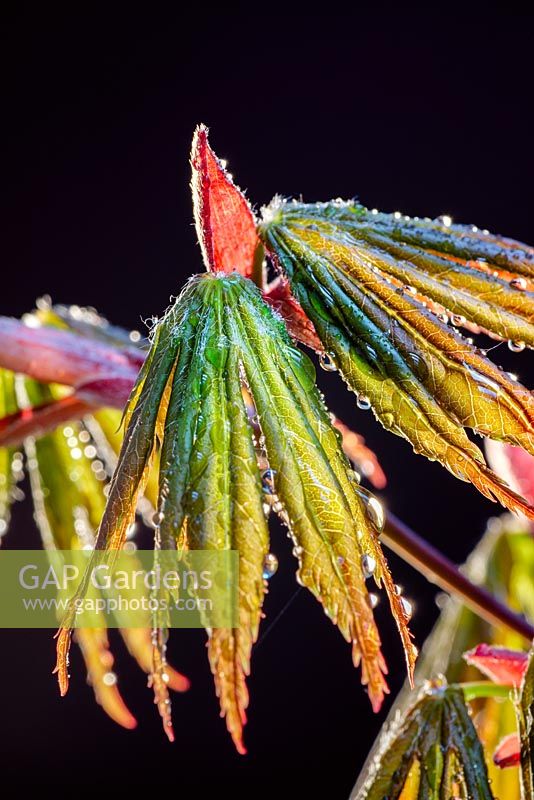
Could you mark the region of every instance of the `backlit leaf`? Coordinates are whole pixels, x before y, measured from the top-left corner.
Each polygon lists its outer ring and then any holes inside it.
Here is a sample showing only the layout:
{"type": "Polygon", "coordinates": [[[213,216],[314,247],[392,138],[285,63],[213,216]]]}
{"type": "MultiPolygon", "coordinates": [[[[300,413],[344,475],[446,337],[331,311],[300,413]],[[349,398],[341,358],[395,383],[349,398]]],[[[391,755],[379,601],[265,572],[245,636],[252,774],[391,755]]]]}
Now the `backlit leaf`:
{"type": "MultiPolygon", "coordinates": [[[[99,444],[85,425],[76,421],[72,421],[39,438],[27,437],[24,441],[36,520],[45,548],[49,550],[76,550],[93,546],[94,533],[100,522],[106,503],[104,488],[107,476],[100,459],[99,444]]],[[[116,677],[112,671],[113,656],[109,649],[105,618],[101,616],[102,628],[78,628],[75,633],[75,640],[81,649],[96,698],[110,717],[126,728],[135,727],[136,722],[126,707],[118,690],[116,677]]],[[[131,654],[145,671],[150,673],[152,669],[152,651],[150,629],[122,629],[121,633],[131,654]]],[[[17,387],[21,405],[38,406],[53,402],[54,394],[51,388],[27,379],[17,387]]],[[[188,687],[187,679],[168,667],[169,686],[181,691],[188,687]]],[[[89,420],[92,432],[96,432],[97,426],[94,420],[89,420]]],[[[112,411],[117,423],[116,412],[112,411]]]]}
{"type": "MultiPolygon", "coordinates": [[[[151,349],[125,413],[126,432],[96,544],[98,549],[120,547],[135,507],[135,498],[157,442],[161,442],[158,540],[163,548],[239,550],[239,628],[210,631],[209,656],[223,713],[238,749],[243,750],[241,732],[248,700],[245,678],[249,671],[251,647],[257,636],[264,590],[263,570],[268,548],[267,527],[263,509],[265,493],[290,530],[299,564],[298,580],[315,594],[348,641],[353,643],[354,663],[362,662],[362,676],[375,709],[379,708],[387,687],[384,679],[385,665],[365,580],[372,575],[378,585],[384,584],[403,640],[410,674],[417,654],[409,638],[406,610],[391,577],[378,541],[383,512],[376,499],[359,487],[314,382],[316,377],[310,360],[293,345],[283,324],[271,311],[253,285],[236,274],[227,277],[219,274],[194,277],[156,329],[151,349]],[[241,393],[244,385],[249,392],[261,438],[254,442],[254,429],[241,393]]],[[[62,647],[57,663],[64,672],[62,647]]]]}
{"type": "Polygon", "coordinates": [[[257,258],[261,266],[261,253],[257,254],[259,240],[256,230],[256,224],[249,204],[221,162],[214,154],[208,142],[208,132],[206,126],[200,125],[195,131],[191,155],[193,200],[197,235],[201,248],[206,268],[211,271],[221,271],[229,274],[236,271],[246,277],[252,277],[257,258]]]}
{"type": "MultiPolygon", "coordinates": [[[[472,482],[484,495],[532,517],[534,511],[488,468],[479,449],[468,438],[463,428],[471,428],[487,436],[534,451],[534,403],[533,394],[492,364],[483,354],[420,303],[402,280],[398,285],[392,277],[394,256],[380,257],[346,221],[347,216],[356,220],[367,213],[349,204],[320,204],[316,205],[282,204],[269,210],[261,231],[267,247],[290,282],[292,292],[311,321],[328,355],[364,406],[370,404],[384,427],[410,440],[414,450],[442,463],[458,478],[472,482]]],[[[524,316],[533,315],[530,305],[524,316]]]]}
{"type": "Polygon", "coordinates": [[[466,797],[472,800],[493,800],[482,749],[468,711],[461,689],[435,682],[427,684],[421,691],[419,698],[413,706],[403,714],[397,716],[390,728],[383,731],[378,749],[370,768],[352,796],[357,800],[437,800],[466,797]]]}

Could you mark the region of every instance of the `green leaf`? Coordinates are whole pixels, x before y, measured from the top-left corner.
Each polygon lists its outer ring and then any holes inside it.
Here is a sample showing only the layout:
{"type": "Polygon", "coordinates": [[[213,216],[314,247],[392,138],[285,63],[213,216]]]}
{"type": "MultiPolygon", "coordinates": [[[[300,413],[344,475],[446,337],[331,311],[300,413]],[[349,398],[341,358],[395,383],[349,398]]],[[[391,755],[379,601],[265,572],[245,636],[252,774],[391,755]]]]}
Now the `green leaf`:
{"type": "Polygon", "coordinates": [[[522,800],[530,800],[534,795],[534,649],[530,654],[529,665],[522,684],[520,701],[517,707],[517,712],[521,750],[521,769],[522,791],[522,800]]]}
{"type": "MultiPolygon", "coordinates": [[[[534,540],[526,522],[506,514],[501,517],[491,519],[486,532],[463,568],[470,579],[482,585],[513,609],[529,618],[534,617],[534,598],[532,590],[532,575],[534,571],[534,540]]],[[[471,681],[480,681],[480,672],[466,663],[463,654],[481,642],[485,642],[511,649],[520,649],[525,645],[522,636],[506,628],[489,625],[454,597],[446,598],[439,618],[421,651],[416,672],[416,685],[443,673],[449,683],[462,683],[471,693],[471,681]]],[[[496,797],[508,800],[519,800],[519,781],[517,769],[500,769],[493,762],[493,755],[498,744],[503,738],[517,730],[514,703],[491,697],[481,697],[470,704],[475,714],[477,731],[484,748],[492,788],[496,797]]],[[[404,714],[411,701],[411,691],[407,685],[399,695],[390,714],[390,720],[397,714],[404,714]]],[[[375,757],[372,751],[369,760],[375,757]]]]}
{"type": "MultiPolygon", "coordinates": [[[[415,451],[446,466],[456,477],[473,483],[484,495],[532,517],[534,510],[487,467],[481,451],[467,437],[464,427],[534,452],[534,400],[531,393],[495,366],[456,331],[422,305],[409,284],[394,277],[396,257],[385,251],[375,251],[369,243],[372,215],[357,205],[334,204],[283,204],[270,210],[261,231],[266,245],[289,280],[293,294],[311,320],[329,358],[358,397],[360,406],[370,405],[385,428],[409,440],[415,451]]],[[[524,325],[531,328],[534,305],[530,293],[511,289],[527,302],[524,325]]],[[[449,285],[450,303],[458,295],[457,290],[449,285]]],[[[491,304],[496,309],[499,303],[492,296],[491,304]]],[[[414,238],[421,229],[414,224],[414,238]]]]}
{"type": "Polygon", "coordinates": [[[434,682],[424,687],[414,705],[404,715],[398,715],[390,728],[383,731],[376,755],[368,771],[357,788],[355,800],[439,800],[453,798],[469,798],[473,800],[494,800],[489,784],[483,752],[460,688],[434,682]]]}
{"type": "MultiPolygon", "coordinates": [[[[257,636],[264,591],[263,568],[269,545],[263,502],[267,496],[290,530],[299,564],[298,580],[315,594],[352,646],[355,664],[362,661],[362,678],[377,709],[387,688],[384,678],[385,666],[366,582],[371,573],[378,585],[384,584],[400,631],[411,674],[416,653],[410,639],[404,606],[391,578],[378,538],[384,515],[378,501],[358,486],[317,388],[312,362],[293,345],[282,322],[267,306],[252,283],[235,274],[227,276],[218,273],[193,278],[156,328],[152,347],[125,414],[125,436],[97,540],[98,549],[121,547],[127,522],[134,512],[135,500],[154,451],[161,444],[157,540],[162,548],[239,550],[239,629],[210,631],[209,655],[223,715],[239,750],[243,750],[241,735],[248,698],[244,677],[248,674],[252,644],[257,636]],[[262,434],[256,442],[243,397],[244,389],[249,393],[262,434]]],[[[60,647],[59,666],[65,654],[60,647]]]]}

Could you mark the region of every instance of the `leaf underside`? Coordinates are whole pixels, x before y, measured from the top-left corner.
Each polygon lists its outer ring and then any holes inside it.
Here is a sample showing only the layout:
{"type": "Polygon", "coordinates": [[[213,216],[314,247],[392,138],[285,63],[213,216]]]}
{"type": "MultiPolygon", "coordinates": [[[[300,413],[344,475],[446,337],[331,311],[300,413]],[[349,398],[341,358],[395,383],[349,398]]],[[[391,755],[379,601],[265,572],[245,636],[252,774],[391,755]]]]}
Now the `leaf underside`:
{"type": "Polygon", "coordinates": [[[392,215],[375,215],[357,205],[337,203],[309,205],[287,203],[269,209],[261,231],[267,248],[290,282],[292,293],[309,317],[325,349],[351,389],[371,404],[375,414],[385,428],[409,440],[417,452],[443,464],[458,478],[471,482],[487,497],[532,517],[534,510],[489,469],[479,448],[470,441],[464,429],[471,429],[487,437],[512,444],[534,453],[534,400],[531,392],[497,367],[455,329],[422,304],[418,292],[426,291],[431,299],[438,297],[425,275],[441,285],[446,309],[453,312],[456,325],[467,320],[503,337],[534,345],[534,292],[516,288],[510,282],[528,279],[532,269],[531,250],[488,237],[429,223],[398,223],[392,215]],[[515,269],[506,280],[468,262],[459,265],[458,259],[471,253],[472,258],[492,255],[499,269],[515,269]],[[465,297],[471,298],[468,315],[465,297]]]}

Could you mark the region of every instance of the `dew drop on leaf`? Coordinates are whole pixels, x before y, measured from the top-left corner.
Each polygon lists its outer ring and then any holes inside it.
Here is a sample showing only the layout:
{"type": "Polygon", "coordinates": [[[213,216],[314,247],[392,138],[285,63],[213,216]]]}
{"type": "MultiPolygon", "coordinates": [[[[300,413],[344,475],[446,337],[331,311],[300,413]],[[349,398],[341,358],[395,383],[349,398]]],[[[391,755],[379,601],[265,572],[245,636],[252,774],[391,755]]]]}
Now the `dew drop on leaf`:
{"type": "Polygon", "coordinates": [[[263,579],[268,580],[277,572],[278,566],[278,560],[276,556],[272,553],[268,553],[265,557],[263,563],[263,579]]]}
{"type": "Polygon", "coordinates": [[[357,407],[361,410],[365,411],[371,409],[371,403],[368,397],[362,394],[358,394],[357,399],[357,407]]]}
{"type": "Polygon", "coordinates": [[[511,287],[521,291],[525,291],[527,287],[527,282],[525,278],[521,277],[515,277],[510,282],[511,287]]]}
{"type": "Polygon", "coordinates": [[[328,372],[333,372],[337,370],[336,364],[333,358],[330,354],[324,352],[319,355],[319,362],[322,369],[328,372]]]}
{"type": "Polygon", "coordinates": [[[521,341],[514,341],[510,340],[509,342],[508,340],[508,345],[509,349],[513,352],[522,352],[525,348],[526,347],[525,342],[521,341]]]}
{"type": "Polygon", "coordinates": [[[377,566],[376,561],[373,556],[367,554],[362,555],[361,563],[363,572],[366,579],[371,577],[375,571],[377,566]]]}

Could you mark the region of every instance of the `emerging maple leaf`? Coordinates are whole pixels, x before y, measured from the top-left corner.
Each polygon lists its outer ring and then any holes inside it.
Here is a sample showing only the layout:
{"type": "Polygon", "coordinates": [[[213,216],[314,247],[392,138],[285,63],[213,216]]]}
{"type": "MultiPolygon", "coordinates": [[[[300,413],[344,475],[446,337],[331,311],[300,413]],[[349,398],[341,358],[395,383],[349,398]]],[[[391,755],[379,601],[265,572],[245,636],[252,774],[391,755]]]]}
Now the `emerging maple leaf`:
{"type": "MultiPolygon", "coordinates": [[[[251,648],[257,636],[264,593],[268,536],[263,506],[266,499],[290,529],[299,563],[298,580],[315,594],[347,640],[352,642],[354,663],[362,662],[362,682],[367,685],[373,708],[378,709],[388,688],[383,677],[386,670],[366,582],[372,575],[377,585],[384,584],[402,637],[410,673],[416,656],[407,627],[408,611],[391,578],[378,539],[384,521],[380,503],[359,486],[314,383],[315,371],[309,359],[292,344],[282,323],[262,300],[258,290],[241,276],[220,274],[194,277],[154,331],[152,347],[128,404],[124,440],[95,547],[100,549],[121,547],[134,516],[136,500],[156,448],[160,447],[159,537],[163,548],[239,550],[239,629],[209,631],[209,656],[223,715],[239,750],[243,753],[242,730],[248,698],[244,677],[248,674],[251,648]],[[243,384],[250,395],[261,435],[257,441],[242,396],[243,384]]],[[[67,631],[63,632],[58,663],[62,685],[67,681],[63,657],[67,631]]]]}
{"type": "Polygon", "coordinates": [[[484,495],[532,517],[534,511],[488,468],[479,449],[469,440],[464,430],[469,427],[484,435],[534,451],[534,401],[531,393],[493,364],[452,326],[468,324],[510,340],[515,350],[534,344],[534,296],[530,282],[534,268],[530,248],[439,222],[407,220],[396,215],[376,214],[353,202],[307,204],[274,202],[265,212],[260,234],[276,265],[288,279],[292,293],[311,322],[325,352],[324,368],[337,369],[357,396],[360,408],[371,408],[384,427],[409,440],[415,451],[441,463],[460,479],[472,482],[484,495]],[[488,258],[489,265],[479,263],[478,258],[488,258]]]}
{"type": "MultiPolygon", "coordinates": [[[[409,440],[416,451],[440,462],[461,479],[471,481],[484,495],[532,518],[534,509],[488,468],[480,451],[467,437],[465,428],[534,451],[533,395],[495,367],[448,323],[509,340],[514,351],[533,344],[532,250],[521,245],[442,222],[398,221],[399,216],[370,213],[354,203],[274,204],[259,227],[246,200],[209,147],[205,127],[195,133],[192,156],[195,222],[208,275],[194,277],[154,330],[147,358],[115,329],[94,330],[82,320],[64,320],[70,330],[46,332],[39,342],[14,321],[0,320],[0,329],[17,346],[0,363],[46,382],[66,382],[75,392],[31,408],[31,419],[8,413],[0,440],[12,444],[18,432],[39,421],[46,431],[70,412],[77,417],[102,404],[119,407],[132,389],[124,417],[125,434],[95,546],[97,552],[121,549],[142,495],[158,473],[156,558],[173,549],[239,551],[239,627],[209,630],[209,656],[222,711],[237,748],[243,753],[242,731],[248,699],[245,680],[258,630],[266,578],[273,572],[275,559],[268,551],[266,512],[273,508],[289,528],[299,563],[298,580],[314,593],[350,642],[374,708],[379,708],[387,688],[379,635],[373,617],[374,596],[367,591],[367,578],[384,584],[402,637],[411,680],[416,653],[407,628],[410,607],[393,584],[378,539],[385,518],[377,500],[359,486],[341,445],[379,487],[385,480],[376,461],[346,426],[329,416],[316,387],[313,367],[288,334],[320,353],[322,367],[339,370],[357,395],[360,408],[372,408],[385,427],[409,440]],[[267,285],[263,253],[264,245],[283,274],[267,285]],[[37,343],[46,359],[34,359],[37,343]],[[142,367],[133,389],[133,376],[142,367]]],[[[466,743],[472,739],[465,712],[456,702],[457,687],[439,690],[454,712],[441,709],[449,744],[444,771],[415,761],[399,791],[403,800],[431,779],[448,791],[476,789],[479,797],[487,797],[482,772],[470,770],[454,741],[454,713],[466,743]]],[[[172,737],[165,657],[166,620],[154,621],[150,671],[156,699],[168,736],[172,737]]],[[[68,687],[67,660],[71,625],[68,617],[59,634],[57,665],[62,692],[68,687]]]]}
{"type": "Polygon", "coordinates": [[[357,800],[424,800],[466,797],[475,800],[493,800],[484,759],[484,754],[471,719],[461,688],[431,681],[422,689],[418,700],[404,715],[399,715],[390,729],[384,732],[371,769],[353,796],[357,800]]]}

